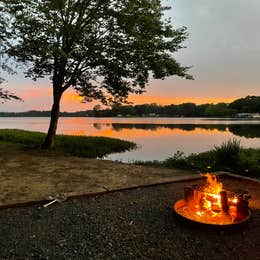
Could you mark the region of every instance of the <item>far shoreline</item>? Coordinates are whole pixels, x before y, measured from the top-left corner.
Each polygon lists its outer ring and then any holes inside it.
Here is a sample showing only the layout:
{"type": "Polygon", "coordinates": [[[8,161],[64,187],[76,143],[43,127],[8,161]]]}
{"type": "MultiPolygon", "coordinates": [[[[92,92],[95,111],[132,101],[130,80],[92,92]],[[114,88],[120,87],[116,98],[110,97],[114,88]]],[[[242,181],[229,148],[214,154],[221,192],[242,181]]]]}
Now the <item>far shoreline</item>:
{"type": "MultiPolygon", "coordinates": [[[[260,117],[253,118],[249,118],[245,117],[246,118],[240,117],[193,117],[183,117],[163,116],[106,116],[108,117],[103,116],[99,117],[100,116],[82,116],[64,115],[60,115],[60,118],[102,118],[107,119],[111,118],[116,119],[135,119],[133,118],[144,119],[193,119],[210,120],[229,121],[259,121],[260,123],[260,117]]],[[[1,115],[1,111],[0,113],[0,118],[50,118],[50,116],[42,115],[34,115],[36,116],[28,115],[1,115]]]]}

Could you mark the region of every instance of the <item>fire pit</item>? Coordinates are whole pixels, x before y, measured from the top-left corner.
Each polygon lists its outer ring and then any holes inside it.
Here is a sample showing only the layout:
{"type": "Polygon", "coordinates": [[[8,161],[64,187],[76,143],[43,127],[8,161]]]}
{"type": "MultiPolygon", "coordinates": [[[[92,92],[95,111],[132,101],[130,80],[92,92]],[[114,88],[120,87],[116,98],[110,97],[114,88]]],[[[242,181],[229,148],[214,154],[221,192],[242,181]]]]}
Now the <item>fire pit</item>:
{"type": "Polygon", "coordinates": [[[251,212],[248,206],[248,201],[250,197],[247,191],[233,191],[226,189],[224,189],[222,183],[218,181],[216,175],[206,174],[207,182],[205,185],[192,185],[194,186],[184,188],[184,199],[178,200],[174,205],[174,212],[181,217],[191,221],[203,224],[218,226],[231,226],[244,223],[250,219],[251,212]]]}

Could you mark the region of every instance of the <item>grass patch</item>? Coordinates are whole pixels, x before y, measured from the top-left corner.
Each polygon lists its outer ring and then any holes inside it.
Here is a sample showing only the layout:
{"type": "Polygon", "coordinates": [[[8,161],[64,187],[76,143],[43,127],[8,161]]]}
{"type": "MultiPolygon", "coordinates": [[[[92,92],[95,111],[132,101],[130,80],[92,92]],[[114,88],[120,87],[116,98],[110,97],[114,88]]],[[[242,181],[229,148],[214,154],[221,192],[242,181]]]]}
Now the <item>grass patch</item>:
{"type": "MultiPolygon", "coordinates": [[[[66,135],[57,135],[56,138],[54,152],[60,152],[66,155],[71,155],[81,157],[95,158],[99,157],[100,158],[106,155],[113,153],[122,152],[133,149],[137,146],[135,143],[118,139],[105,137],[74,136],[66,135]]],[[[45,133],[28,131],[15,129],[0,129],[0,144],[5,145],[9,143],[16,146],[17,149],[35,149],[39,148],[43,142],[46,135],[45,133]]]]}
{"type": "Polygon", "coordinates": [[[172,156],[163,161],[147,161],[143,162],[137,161],[135,164],[159,167],[176,168],[193,170],[197,170],[202,172],[228,171],[237,174],[260,178],[260,149],[246,149],[241,147],[239,141],[234,139],[223,143],[219,146],[214,146],[212,150],[203,153],[193,154],[186,156],[181,152],[179,151],[172,156]]]}

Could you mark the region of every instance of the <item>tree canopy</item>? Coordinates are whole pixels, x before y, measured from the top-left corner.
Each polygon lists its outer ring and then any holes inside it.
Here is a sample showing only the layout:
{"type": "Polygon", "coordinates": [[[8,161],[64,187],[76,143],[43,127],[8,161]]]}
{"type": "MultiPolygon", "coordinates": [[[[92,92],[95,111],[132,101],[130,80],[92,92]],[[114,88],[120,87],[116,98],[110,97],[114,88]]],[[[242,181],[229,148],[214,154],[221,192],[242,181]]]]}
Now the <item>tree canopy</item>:
{"type": "MultiPolygon", "coordinates": [[[[7,20],[6,20],[2,11],[2,7],[0,4],[0,72],[5,71],[11,73],[13,72],[10,67],[6,64],[4,62],[3,54],[4,54],[6,46],[3,44],[8,34],[7,25],[7,20]]],[[[2,88],[0,88],[0,103],[3,103],[8,100],[17,100],[21,101],[21,98],[20,98],[12,93],[2,88]]],[[[1,72],[0,74],[0,84],[4,82],[4,78],[1,77],[1,72]]]]}
{"type": "Polygon", "coordinates": [[[176,75],[188,79],[192,78],[187,72],[189,68],[183,66],[174,59],[173,54],[181,48],[183,48],[182,43],[187,37],[186,27],[174,29],[170,20],[164,18],[164,12],[170,7],[163,7],[161,0],[49,0],[0,0],[0,4],[9,22],[9,39],[6,43],[8,55],[14,58],[18,61],[26,64],[26,76],[35,80],[39,78],[49,76],[53,84],[54,104],[52,111],[52,119],[58,118],[60,97],[65,90],[72,87],[88,101],[96,98],[105,104],[113,102],[126,102],[130,93],[139,94],[143,92],[150,78],[163,79],[168,76],[176,75]]]}
{"type": "Polygon", "coordinates": [[[3,89],[4,88],[0,88],[0,103],[3,103],[8,100],[17,100],[21,101],[21,98],[12,93],[8,91],[3,89]]]}
{"type": "Polygon", "coordinates": [[[238,112],[243,113],[260,113],[260,96],[246,96],[248,97],[238,99],[231,103],[230,102],[230,107],[238,112]]]}

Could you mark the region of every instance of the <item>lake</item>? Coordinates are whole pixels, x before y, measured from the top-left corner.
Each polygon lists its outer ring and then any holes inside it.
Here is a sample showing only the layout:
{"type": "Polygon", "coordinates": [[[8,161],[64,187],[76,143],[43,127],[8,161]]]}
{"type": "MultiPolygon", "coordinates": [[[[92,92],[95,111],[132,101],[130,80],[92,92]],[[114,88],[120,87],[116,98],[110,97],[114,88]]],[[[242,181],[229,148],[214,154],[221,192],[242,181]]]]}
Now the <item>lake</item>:
{"type": "MultiPolygon", "coordinates": [[[[214,145],[218,145],[232,138],[238,139],[243,147],[260,148],[260,120],[236,120],[214,119],[192,118],[112,118],[62,117],[59,122],[58,133],[62,134],[77,135],[102,136],[118,138],[133,141],[138,144],[138,148],[133,151],[117,154],[110,155],[104,159],[119,160],[125,162],[130,162],[136,160],[163,160],[172,155],[177,151],[181,151],[187,154],[205,151],[211,149],[214,145]]],[[[0,120],[0,128],[14,128],[35,131],[47,132],[49,122],[49,118],[37,117],[30,118],[8,117],[9,118],[2,117],[0,120]]]]}

